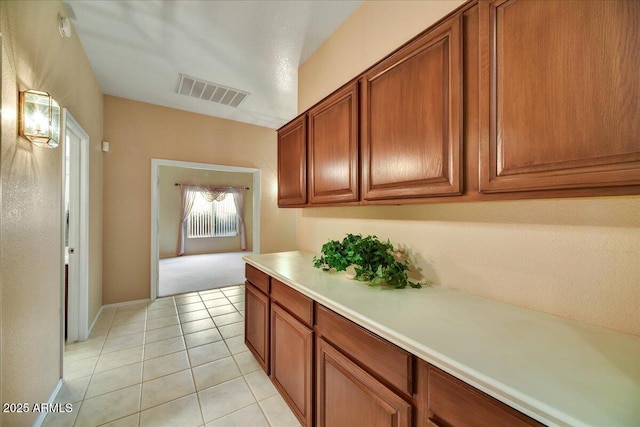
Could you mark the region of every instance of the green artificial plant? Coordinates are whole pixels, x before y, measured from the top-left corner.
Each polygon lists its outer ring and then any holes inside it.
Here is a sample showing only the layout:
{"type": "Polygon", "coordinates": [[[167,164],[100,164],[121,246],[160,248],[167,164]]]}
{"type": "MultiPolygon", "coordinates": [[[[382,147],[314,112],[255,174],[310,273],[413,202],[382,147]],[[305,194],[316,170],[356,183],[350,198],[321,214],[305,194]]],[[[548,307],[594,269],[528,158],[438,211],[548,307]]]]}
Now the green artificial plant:
{"type": "Polygon", "coordinates": [[[394,288],[404,288],[408,285],[414,288],[421,288],[421,283],[410,282],[407,273],[410,267],[409,260],[398,261],[399,252],[395,251],[390,241],[382,242],[375,236],[367,236],[348,234],[342,241],[332,240],[323,245],[320,256],[313,259],[314,267],[326,270],[344,271],[351,265],[355,265],[355,280],[368,281],[370,285],[387,285],[394,288]]]}

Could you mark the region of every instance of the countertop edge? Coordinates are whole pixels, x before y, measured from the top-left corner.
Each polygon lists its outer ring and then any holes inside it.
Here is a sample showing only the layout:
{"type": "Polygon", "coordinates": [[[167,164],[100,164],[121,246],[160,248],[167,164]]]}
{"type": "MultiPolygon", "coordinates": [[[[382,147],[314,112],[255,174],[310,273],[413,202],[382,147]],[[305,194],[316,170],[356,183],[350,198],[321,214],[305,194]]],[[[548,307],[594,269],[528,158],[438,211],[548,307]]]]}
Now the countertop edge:
{"type": "Polygon", "coordinates": [[[249,258],[243,257],[244,261],[328,308],[423,360],[528,416],[549,426],[563,426],[568,424],[576,427],[589,425],[535,399],[529,397],[511,388],[461,364],[452,359],[406,337],[398,332],[377,323],[355,311],[317,293],[312,290],[249,258]]]}

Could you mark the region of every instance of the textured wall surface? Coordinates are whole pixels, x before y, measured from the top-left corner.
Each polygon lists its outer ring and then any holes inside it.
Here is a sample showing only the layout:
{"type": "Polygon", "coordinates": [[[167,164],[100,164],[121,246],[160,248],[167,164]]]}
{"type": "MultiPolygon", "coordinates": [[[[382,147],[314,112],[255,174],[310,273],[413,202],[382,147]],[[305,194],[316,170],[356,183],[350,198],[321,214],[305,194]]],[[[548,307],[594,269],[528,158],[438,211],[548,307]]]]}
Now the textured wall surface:
{"type": "MultiPolygon", "coordinates": [[[[50,149],[34,146],[17,134],[18,91],[33,88],[50,92],[62,107],[66,107],[90,136],[90,172],[89,313],[91,322],[102,304],[101,275],[102,241],[102,154],[99,147],[102,136],[102,95],[78,37],[64,39],[58,34],[57,15],[65,10],[61,1],[3,1],[0,5],[3,50],[2,61],[2,141],[1,154],[2,192],[0,260],[0,282],[2,286],[2,372],[1,385],[3,402],[47,402],[61,375],[62,245],[62,148],[50,149]]],[[[32,425],[38,414],[5,414],[0,424],[11,426],[32,425]]]]}
{"type": "Polygon", "coordinates": [[[261,253],[295,250],[295,211],[277,209],[277,135],[275,130],[109,96],[104,97],[104,136],[111,144],[111,150],[104,158],[104,255],[103,298],[105,304],[150,298],[150,220],[151,158],[254,168],[261,169],[261,253]]]}
{"type": "MultiPolygon", "coordinates": [[[[422,274],[437,284],[633,334],[640,334],[640,197],[628,197],[498,202],[435,204],[426,205],[303,209],[298,211],[298,249],[319,253],[322,244],[329,238],[339,239],[346,233],[374,234],[405,246],[412,254],[422,274]]],[[[399,2],[365,1],[299,70],[299,111],[304,110],[458,6],[461,2],[399,2]]]]}
{"type": "Polygon", "coordinates": [[[418,1],[409,0],[379,1],[367,0],[323,43],[319,49],[300,66],[298,78],[298,111],[302,112],[317,102],[416,35],[462,4],[464,0],[440,0],[418,1]]]}

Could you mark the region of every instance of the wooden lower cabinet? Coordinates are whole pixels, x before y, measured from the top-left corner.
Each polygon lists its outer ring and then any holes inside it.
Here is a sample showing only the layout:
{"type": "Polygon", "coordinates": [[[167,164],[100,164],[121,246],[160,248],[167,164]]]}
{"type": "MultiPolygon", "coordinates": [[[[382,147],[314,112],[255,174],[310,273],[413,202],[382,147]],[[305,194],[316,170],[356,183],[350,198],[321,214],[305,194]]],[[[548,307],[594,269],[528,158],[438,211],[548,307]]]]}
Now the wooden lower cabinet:
{"type": "Polygon", "coordinates": [[[418,420],[418,426],[459,427],[482,427],[486,426],[503,427],[541,426],[543,425],[486,394],[421,360],[418,364],[417,406],[418,420]]]}
{"type": "Polygon", "coordinates": [[[263,293],[257,288],[247,281],[245,284],[245,343],[249,349],[254,355],[265,372],[269,373],[269,346],[270,340],[269,333],[270,301],[268,296],[263,293]]]}
{"type": "Polygon", "coordinates": [[[313,418],[312,405],[313,381],[313,330],[306,326],[274,302],[271,306],[271,380],[285,399],[303,426],[311,426],[313,418]]]}
{"type": "Polygon", "coordinates": [[[380,427],[411,427],[412,405],[407,402],[362,369],[354,362],[321,338],[317,338],[316,349],[316,427],[341,427],[345,426],[380,427]]]}
{"type": "Polygon", "coordinates": [[[245,285],[245,342],[302,425],[308,427],[477,427],[491,426],[504,427],[538,426],[542,424],[422,360],[314,301],[291,287],[253,268],[248,268],[248,279],[245,285]],[[256,281],[265,292],[254,286],[251,280],[256,281]]]}
{"type": "Polygon", "coordinates": [[[413,356],[395,345],[385,340],[338,314],[318,304],[316,310],[316,333],[329,342],[336,348],[363,367],[371,374],[401,395],[408,399],[412,396],[413,384],[413,356]]]}

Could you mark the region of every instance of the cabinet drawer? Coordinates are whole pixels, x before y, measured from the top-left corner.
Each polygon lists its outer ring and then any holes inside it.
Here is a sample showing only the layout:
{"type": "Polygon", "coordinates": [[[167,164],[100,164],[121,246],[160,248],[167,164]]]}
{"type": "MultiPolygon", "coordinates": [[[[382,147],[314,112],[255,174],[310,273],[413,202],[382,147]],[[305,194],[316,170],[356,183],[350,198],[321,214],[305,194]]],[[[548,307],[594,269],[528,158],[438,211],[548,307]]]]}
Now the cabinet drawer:
{"type": "Polygon", "coordinates": [[[461,381],[429,365],[428,393],[429,417],[439,425],[446,423],[446,425],[475,427],[492,426],[499,427],[542,426],[538,422],[461,381]]]}
{"type": "Polygon", "coordinates": [[[317,333],[335,346],[351,356],[355,361],[372,374],[403,393],[410,396],[412,392],[412,385],[413,359],[411,354],[390,343],[326,308],[318,304],[316,314],[316,329],[317,333]]]}
{"type": "Polygon", "coordinates": [[[268,295],[270,291],[270,278],[267,274],[256,268],[248,264],[245,264],[245,276],[247,280],[266,294],[268,295]]]}
{"type": "Polygon", "coordinates": [[[313,322],[313,300],[304,295],[285,284],[273,278],[271,280],[271,296],[272,300],[278,303],[282,307],[308,326],[312,328],[313,322]]]}

